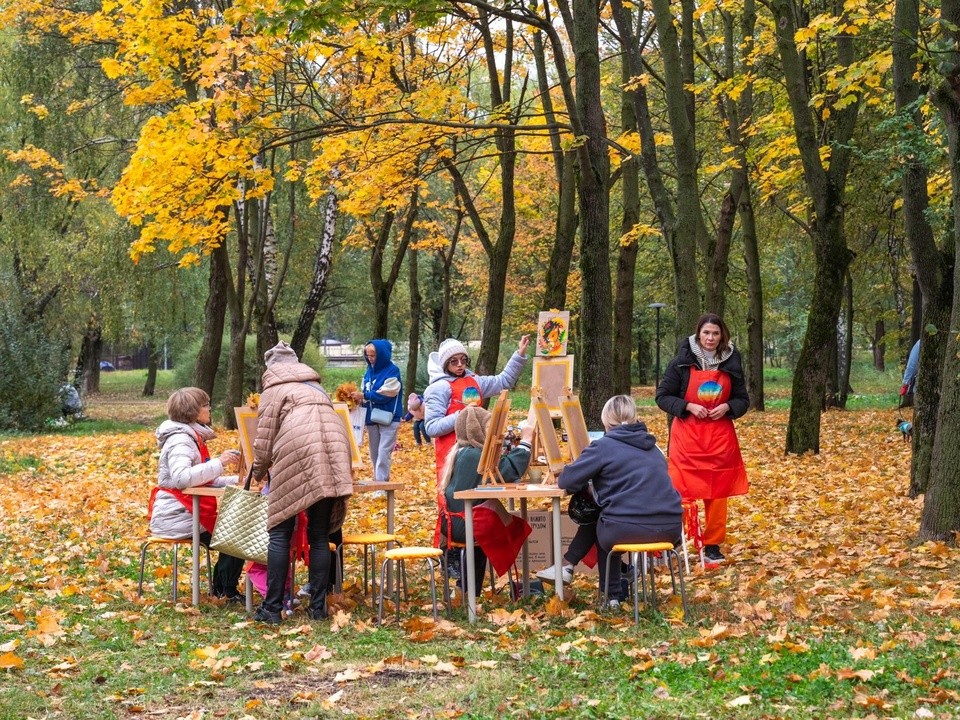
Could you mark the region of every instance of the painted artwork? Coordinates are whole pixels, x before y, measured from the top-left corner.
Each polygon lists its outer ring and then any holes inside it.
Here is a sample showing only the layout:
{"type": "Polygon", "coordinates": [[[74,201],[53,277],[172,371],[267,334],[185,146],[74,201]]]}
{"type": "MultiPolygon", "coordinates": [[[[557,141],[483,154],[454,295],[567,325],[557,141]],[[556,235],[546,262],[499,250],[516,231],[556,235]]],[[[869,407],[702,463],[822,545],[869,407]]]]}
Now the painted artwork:
{"type": "Polygon", "coordinates": [[[570,315],[569,311],[550,310],[539,313],[536,337],[536,357],[554,357],[566,355],[569,333],[570,315]]]}

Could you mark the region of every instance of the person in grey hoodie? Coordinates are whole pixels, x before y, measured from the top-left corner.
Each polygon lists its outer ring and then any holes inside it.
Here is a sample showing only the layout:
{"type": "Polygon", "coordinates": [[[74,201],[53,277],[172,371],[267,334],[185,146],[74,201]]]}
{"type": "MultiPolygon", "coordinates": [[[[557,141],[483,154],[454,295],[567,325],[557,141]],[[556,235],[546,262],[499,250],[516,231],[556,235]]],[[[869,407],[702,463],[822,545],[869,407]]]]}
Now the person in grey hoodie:
{"type": "MultiPolygon", "coordinates": [[[[656,439],[638,419],[634,400],[630,396],[620,395],[608,399],[600,415],[606,431],[604,436],[590,443],[576,460],[565,467],[558,476],[558,486],[572,494],[584,489],[591,483],[600,512],[596,527],[600,590],[604,591],[607,558],[613,546],[620,543],[677,542],[681,539],[682,521],[681,499],[668,474],[666,460],[656,444],[656,439]]],[[[609,592],[612,604],[618,604],[621,599],[621,563],[614,561],[610,570],[609,592]]]]}
{"type": "MultiPolygon", "coordinates": [[[[168,418],[155,430],[160,451],[157,486],[152,491],[148,509],[150,533],[159,537],[179,539],[191,536],[193,526],[192,497],[182,492],[187,488],[208,485],[220,487],[238,482],[236,475],[224,475],[224,469],[237,467],[240,452],[233,450],[226,451],[216,458],[211,457],[206,443],[216,435],[210,426],[211,400],[203,389],[187,386],[172,393],[167,403],[168,418]]],[[[220,553],[214,571],[212,586],[214,595],[238,602],[244,599],[236,587],[243,567],[243,559],[220,553]]],[[[200,501],[201,543],[209,547],[217,510],[216,497],[201,497],[200,501]]]]}

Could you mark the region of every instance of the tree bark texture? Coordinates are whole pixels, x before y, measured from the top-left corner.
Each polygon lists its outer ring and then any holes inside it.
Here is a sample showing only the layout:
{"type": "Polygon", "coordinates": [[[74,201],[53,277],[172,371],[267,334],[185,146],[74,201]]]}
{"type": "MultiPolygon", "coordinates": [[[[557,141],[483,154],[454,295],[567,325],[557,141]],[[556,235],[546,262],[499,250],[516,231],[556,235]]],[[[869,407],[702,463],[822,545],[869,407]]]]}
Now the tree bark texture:
{"type": "MultiPolygon", "coordinates": [[[[956,542],[956,531],[960,529],[960,409],[960,291],[960,258],[954,257],[953,294],[950,324],[946,333],[946,345],[934,443],[932,451],[928,484],[925,492],[920,531],[920,538],[956,542]]],[[[941,20],[952,43],[953,51],[944,55],[940,62],[948,67],[934,97],[943,119],[947,136],[951,173],[954,251],[960,251],[960,150],[960,53],[956,49],[960,40],[960,0],[944,0],[941,4],[941,20]]]]}
{"type": "Polygon", "coordinates": [[[332,269],[333,259],[333,247],[335,235],[337,214],[337,199],[334,191],[330,190],[326,195],[324,225],[316,252],[313,276],[307,296],[303,304],[292,339],[291,345],[300,358],[309,339],[315,317],[321,306],[332,269]]]}
{"type": "MultiPolygon", "coordinates": [[[[949,238],[942,249],[938,248],[932,229],[926,217],[929,201],[927,189],[928,170],[920,155],[905,157],[901,184],[902,188],[905,232],[915,270],[916,284],[920,291],[920,332],[910,334],[921,338],[921,352],[914,394],[914,415],[913,452],[911,466],[910,493],[912,497],[925,492],[929,482],[934,442],[936,437],[943,368],[954,288],[953,283],[954,260],[953,241],[949,238]],[[934,328],[934,333],[927,332],[926,327],[934,328]]],[[[898,113],[905,115],[902,127],[923,128],[923,119],[914,104],[924,92],[914,78],[919,60],[917,56],[920,18],[918,4],[912,0],[896,0],[894,17],[893,62],[892,66],[894,95],[898,113]]],[[[913,318],[917,317],[917,303],[915,298],[913,318]]]]}
{"type": "Polygon", "coordinates": [[[759,250],[750,189],[749,184],[741,195],[738,210],[742,230],[743,248],[747,281],[747,347],[745,375],[751,410],[761,411],[765,410],[764,389],[764,353],[765,349],[763,327],[763,292],[759,250]]]}
{"type": "Polygon", "coordinates": [[[581,121],[585,139],[583,148],[587,161],[580,164],[579,202],[581,227],[581,245],[580,260],[583,288],[580,324],[582,353],[579,362],[580,390],[587,426],[599,427],[602,405],[612,395],[612,324],[610,310],[612,302],[609,255],[609,162],[606,144],[606,127],[602,104],[599,43],[599,9],[595,0],[573,0],[574,27],[573,42],[576,72],[576,113],[581,121]]]}
{"type": "Polygon", "coordinates": [[[200,387],[212,398],[222,346],[227,304],[227,247],[222,243],[210,253],[210,270],[208,282],[208,291],[204,315],[205,319],[203,336],[194,371],[193,386],[200,387]]]}
{"type": "Polygon", "coordinates": [[[418,268],[418,252],[412,245],[407,249],[408,259],[407,267],[408,273],[408,283],[410,299],[410,317],[408,339],[408,354],[405,383],[404,387],[410,392],[416,392],[418,365],[420,350],[422,303],[422,299],[419,287],[418,268]]]}
{"type": "Polygon", "coordinates": [[[674,339],[678,341],[692,332],[701,311],[700,289],[696,263],[698,239],[705,239],[699,192],[697,170],[698,160],[695,143],[695,132],[690,113],[688,93],[684,86],[684,69],[678,34],[669,0],[652,0],[652,8],[655,15],[665,82],[665,95],[676,163],[676,221],[672,237],[667,238],[675,274],[675,326],[674,339]]]}
{"type": "MultiPolygon", "coordinates": [[[[786,451],[791,453],[820,452],[820,411],[824,401],[830,358],[836,348],[838,320],[846,275],[852,256],[846,244],[843,223],[844,190],[850,161],[849,142],[854,130],[859,107],[859,99],[832,114],[829,129],[818,127],[810,105],[808,63],[799,54],[795,41],[799,9],[792,0],[775,0],[770,4],[776,24],[777,43],[807,190],[812,204],[814,217],[811,228],[815,263],[814,282],[805,335],[794,373],[786,446],[786,451]],[[821,143],[831,144],[830,168],[825,168],[820,157],[821,143]]],[[[835,41],[839,64],[848,65],[854,61],[853,38],[841,35],[835,41]]]]}

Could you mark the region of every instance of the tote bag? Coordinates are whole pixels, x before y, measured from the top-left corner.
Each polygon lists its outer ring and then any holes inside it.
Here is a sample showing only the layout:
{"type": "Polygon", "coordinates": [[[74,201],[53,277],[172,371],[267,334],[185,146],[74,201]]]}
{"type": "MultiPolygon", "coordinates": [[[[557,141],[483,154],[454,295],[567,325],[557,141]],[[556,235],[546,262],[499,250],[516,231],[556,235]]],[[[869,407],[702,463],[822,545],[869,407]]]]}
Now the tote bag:
{"type": "Polygon", "coordinates": [[[217,517],[210,544],[211,548],[228,555],[266,564],[269,539],[267,528],[268,498],[260,493],[249,490],[252,475],[252,467],[243,487],[226,486],[219,504],[217,517]]]}

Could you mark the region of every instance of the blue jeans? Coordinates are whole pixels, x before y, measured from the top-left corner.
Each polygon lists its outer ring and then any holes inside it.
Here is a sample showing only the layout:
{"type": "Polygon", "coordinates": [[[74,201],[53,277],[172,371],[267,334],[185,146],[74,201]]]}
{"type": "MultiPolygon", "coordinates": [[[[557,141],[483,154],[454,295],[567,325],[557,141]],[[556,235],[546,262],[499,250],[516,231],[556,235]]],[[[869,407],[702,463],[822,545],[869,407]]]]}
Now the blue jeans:
{"type": "Polygon", "coordinates": [[[424,420],[415,420],[413,423],[413,432],[415,441],[417,445],[421,445],[423,440],[430,445],[431,439],[424,426],[424,420]]]}

